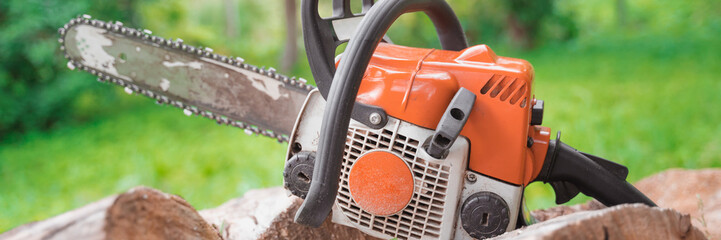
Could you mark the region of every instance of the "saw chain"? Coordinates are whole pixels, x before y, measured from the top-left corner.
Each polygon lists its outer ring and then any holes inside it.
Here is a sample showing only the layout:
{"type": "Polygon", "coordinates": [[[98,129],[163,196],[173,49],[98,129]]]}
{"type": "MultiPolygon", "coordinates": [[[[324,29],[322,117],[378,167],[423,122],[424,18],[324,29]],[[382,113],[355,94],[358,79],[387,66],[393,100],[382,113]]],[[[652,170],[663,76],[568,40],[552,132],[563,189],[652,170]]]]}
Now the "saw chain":
{"type": "Polygon", "coordinates": [[[288,142],[289,136],[237,120],[232,119],[224,115],[201,109],[179,100],[172,99],[156,91],[145,89],[124,79],[105,73],[100,70],[73,60],[68,53],[64,45],[66,32],[75,25],[84,24],[105,29],[129,38],[133,38],[155,46],[165,47],[179,50],[188,54],[211,59],[230,65],[248,70],[271,78],[302,91],[309,92],[316,87],[309,84],[302,78],[290,77],[279,73],[273,68],[258,67],[247,63],[241,57],[230,57],[214,53],[211,48],[203,47],[196,47],[184,44],[182,39],[178,38],[174,40],[152,35],[151,30],[125,27],[122,22],[109,22],[93,19],[88,15],[82,15],[70,20],[64,27],[58,28],[60,48],[68,62],[67,67],[72,70],[77,69],[96,75],[99,82],[110,83],[123,87],[127,94],[138,93],[155,100],[157,104],[167,104],[182,109],[186,116],[198,115],[215,121],[221,125],[228,125],[243,129],[247,135],[261,135],[275,139],[279,142],[288,142]]]}

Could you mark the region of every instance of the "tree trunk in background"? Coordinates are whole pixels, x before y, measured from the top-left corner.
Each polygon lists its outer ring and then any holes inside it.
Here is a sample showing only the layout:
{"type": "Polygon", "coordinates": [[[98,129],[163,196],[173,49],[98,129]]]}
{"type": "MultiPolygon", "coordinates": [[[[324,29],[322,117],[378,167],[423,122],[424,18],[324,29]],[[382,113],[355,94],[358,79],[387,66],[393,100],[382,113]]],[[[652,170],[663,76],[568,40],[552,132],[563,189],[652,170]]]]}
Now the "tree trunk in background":
{"type": "Polygon", "coordinates": [[[129,20],[132,25],[134,26],[138,26],[140,25],[140,21],[137,16],[137,14],[136,5],[137,5],[135,0],[124,0],[119,3],[126,9],[122,10],[124,17],[129,20]]]}
{"type": "Polygon", "coordinates": [[[507,18],[507,22],[508,32],[514,45],[521,47],[525,49],[529,49],[533,47],[532,39],[529,35],[529,31],[528,27],[523,24],[519,21],[517,16],[512,11],[507,18]]]}
{"type": "Polygon", "coordinates": [[[616,0],[616,11],[617,23],[620,28],[624,28],[627,22],[627,5],[626,0],[616,0]]]}
{"type": "Polygon", "coordinates": [[[534,47],[538,39],[544,18],[545,18],[553,14],[554,7],[552,0],[509,0],[504,2],[507,6],[509,11],[507,21],[508,32],[514,44],[525,49],[530,49],[534,47]]]}
{"type": "Polygon", "coordinates": [[[232,40],[237,36],[238,22],[237,12],[238,10],[237,4],[235,0],[224,0],[225,14],[225,25],[226,29],[225,30],[227,38],[232,40]]]}
{"type": "Polygon", "coordinates": [[[281,71],[287,74],[292,68],[295,65],[297,57],[297,44],[296,39],[297,27],[296,0],[285,0],[285,13],[286,37],[284,49],[282,56],[280,60],[281,66],[281,71]]]}

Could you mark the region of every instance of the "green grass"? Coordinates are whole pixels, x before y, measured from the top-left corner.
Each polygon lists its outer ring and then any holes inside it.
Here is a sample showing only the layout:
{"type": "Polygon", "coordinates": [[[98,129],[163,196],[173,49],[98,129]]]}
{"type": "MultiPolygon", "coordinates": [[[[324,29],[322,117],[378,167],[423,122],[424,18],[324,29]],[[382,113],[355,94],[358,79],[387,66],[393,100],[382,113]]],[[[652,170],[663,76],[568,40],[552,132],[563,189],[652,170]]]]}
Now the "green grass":
{"type": "MultiPolygon", "coordinates": [[[[630,171],[628,179],[632,182],[668,168],[698,168],[721,167],[721,76],[721,48],[717,45],[693,42],[679,43],[673,48],[661,44],[655,45],[651,42],[632,42],[625,44],[584,48],[558,48],[550,47],[526,54],[525,58],[533,64],[536,71],[535,92],[537,98],[545,100],[544,125],[551,127],[553,131],[562,130],[562,141],[576,148],[626,165],[630,171]]],[[[527,191],[530,209],[544,208],[555,205],[551,186],[534,183],[527,191]]],[[[578,203],[588,200],[585,196],[574,199],[571,203],[578,203]]]]}
{"type": "MultiPolygon", "coordinates": [[[[145,185],[182,196],[198,209],[216,206],[229,199],[239,196],[248,189],[280,185],[286,145],[265,138],[247,136],[239,129],[218,126],[210,120],[194,117],[185,117],[180,109],[156,106],[149,100],[139,100],[136,108],[102,116],[81,125],[64,126],[51,131],[28,134],[18,140],[0,144],[0,232],[30,221],[39,220],[64,212],[137,185],[145,185]]],[[[721,78],[721,47],[702,43],[676,44],[674,49],[662,44],[655,46],[640,42],[636,44],[598,44],[580,48],[575,45],[551,46],[527,53],[508,53],[497,49],[497,54],[528,59],[536,69],[534,91],[537,97],[546,101],[544,124],[555,130],[563,130],[563,141],[581,150],[619,162],[629,167],[632,182],[668,168],[696,168],[721,167],[721,78]]],[[[526,193],[531,210],[553,206],[553,194],[548,186],[533,183],[526,193]]],[[[572,203],[584,201],[585,197],[577,197],[572,203]]]]}
{"type": "Polygon", "coordinates": [[[282,181],[283,157],[286,146],[269,139],[244,135],[242,130],[226,126],[217,126],[213,121],[197,117],[186,117],[181,110],[171,107],[160,107],[147,100],[132,111],[121,112],[80,126],[69,126],[46,133],[34,133],[15,143],[4,144],[0,148],[0,232],[29,221],[40,220],[79,207],[108,195],[124,191],[134,186],[145,185],[182,196],[198,209],[216,206],[231,198],[238,197],[248,189],[280,185],[282,181]]]}

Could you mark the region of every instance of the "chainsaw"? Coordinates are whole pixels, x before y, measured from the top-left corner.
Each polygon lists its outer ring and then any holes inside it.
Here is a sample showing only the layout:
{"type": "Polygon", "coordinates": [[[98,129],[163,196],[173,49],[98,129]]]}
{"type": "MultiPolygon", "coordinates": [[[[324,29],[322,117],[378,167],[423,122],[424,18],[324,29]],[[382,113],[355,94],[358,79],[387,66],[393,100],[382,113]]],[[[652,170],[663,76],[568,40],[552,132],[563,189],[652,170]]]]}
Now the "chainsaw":
{"type": "Polygon", "coordinates": [[[297,223],[317,227],[329,218],[336,223],[356,228],[374,237],[409,239],[465,239],[493,237],[534,222],[523,202],[524,187],[535,181],[549,183],[554,190],[557,204],[564,204],[581,192],[608,206],[629,203],[656,205],[627,181],[628,169],[620,164],[577,150],[560,141],[560,131],[552,141],[550,128],[542,126],[544,102],[532,96],[533,67],[525,60],[498,56],[486,45],[468,46],[462,27],[450,6],[444,0],[362,0],[362,13],[352,13],[349,0],[333,0],[333,16],[322,19],[318,13],[318,0],[302,0],[301,5],[304,44],[317,88],[302,79],[283,75],[272,68],[254,66],[237,57],[229,57],[214,53],[212,49],[187,45],[180,39],[167,39],[153,35],[148,30],[125,27],[122,23],[96,20],[86,15],[73,19],[59,30],[61,47],[71,69],[79,69],[96,75],[101,82],[109,82],[124,87],[126,92],[142,94],[161,103],[181,108],[186,115],[199,115],[243,130],[248,134],[263,135],[289,144],[283,174],[288,193],[305,199],[294,217],[297,223]],[[442,49],[427,49],[394,45],[384,33],[402,13],[425,12],[434,24],[442,49]],[[345,51],[336,56],[336,48],[347,42],[345,51]]]}

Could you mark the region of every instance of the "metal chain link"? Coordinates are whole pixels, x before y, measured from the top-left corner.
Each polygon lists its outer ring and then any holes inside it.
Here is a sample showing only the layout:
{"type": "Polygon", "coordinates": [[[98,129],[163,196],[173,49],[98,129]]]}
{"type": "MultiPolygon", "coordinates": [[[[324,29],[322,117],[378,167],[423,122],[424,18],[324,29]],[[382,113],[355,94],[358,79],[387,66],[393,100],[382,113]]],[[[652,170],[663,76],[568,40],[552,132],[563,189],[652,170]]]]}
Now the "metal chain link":
{"type": "Polygon", "coordinates": [[[91,67],[85,66],[81,63],[71,59],[64,46],[65,36],[66,31],[76,25],[85,24],[104,29],[130,37],[172,48],[181,50],[187,53],[193,54],[199,57],[205,57],[267,76],[301,90],[311,92],[315,87],[308,84],[306,80],[302,78],[290,77],[277,73],[274,68],[259,67],[245,63],[243,58],[237,57],[228,57],[214,53],[211,48],[195,47],[184,44],[182,39],[173,40],[151,35],[153,33],[146,29],[135,29],[124,27],[121,22],[111,23],[93,19],[88,15],[82,15],[70,20],[69,23],[58,29],[60,35],[59,42],[61,44],[60,48],[68,62],[68,66],[71,70],[78,69],[88,72],[98,77],[98,81],[103,82],[109,82],[124,87],[126,92],[130,94],[135,93],[139,93],[155,100],[159,104],[165,104],[181,108],[186,115],[199,115],[214,120],[219,124],[234,126],[243,129],[246,134],[250,135],[257,134],[275,139],[279,142],[288,142],[288,136],[274,133],[273,131],[265,129],[239,121],[232,120],[225,116],[207,111],[203,111],[194,106],[189,105],[180,101],[172,100],[167,97],[152,91],[145,89],[116,77],[109,75],[91,67]]]}

